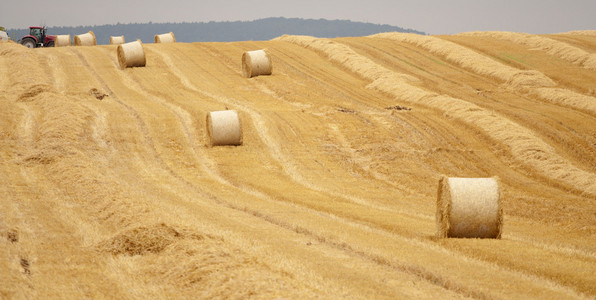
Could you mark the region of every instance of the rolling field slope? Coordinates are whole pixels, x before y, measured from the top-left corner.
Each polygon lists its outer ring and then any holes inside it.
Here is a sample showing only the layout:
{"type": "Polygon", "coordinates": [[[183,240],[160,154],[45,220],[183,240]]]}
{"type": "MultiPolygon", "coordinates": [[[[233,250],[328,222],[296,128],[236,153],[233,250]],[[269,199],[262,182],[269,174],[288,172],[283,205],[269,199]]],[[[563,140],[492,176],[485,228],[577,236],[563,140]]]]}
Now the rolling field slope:
{"type": "Polygon", "coordinates": [[[596,290],[596,35],[590,31],[541,36],[498,32],[478,32],[447,36],[424,36],[394,33],[352,38],[323,39],[301,36],[284,36],[267,42],[144,44],[147,67],[119,70],[115,46],[28,49],[10,42],[0,46],[0,299],[60,298],[65,299],[100,298],[136,299],[161,298],[278,298],[298,299],[323,298],[389,299],[404,298],[501,298],[594,299],[596,290]],[[441,174],[454,177],[500,177],[504,198],[504,223],[502,239],[438,239],[435,221],[437,186],[441,174]],[[243,146],[206,147],[206,113],[226,109],[239,110],[244,134],[243,146]],[[273,75],[243,78],[240,59],[243,52],[266,48],[273,60],[273,75]]]}

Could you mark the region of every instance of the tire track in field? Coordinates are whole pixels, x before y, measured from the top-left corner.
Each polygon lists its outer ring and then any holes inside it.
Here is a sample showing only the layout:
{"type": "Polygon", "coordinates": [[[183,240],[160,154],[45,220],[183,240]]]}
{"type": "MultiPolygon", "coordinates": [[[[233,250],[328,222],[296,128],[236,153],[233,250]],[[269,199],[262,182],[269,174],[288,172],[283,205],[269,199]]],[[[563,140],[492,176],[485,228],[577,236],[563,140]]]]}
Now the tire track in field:
{"type": "MultiPolygon", "coordinates": [[[[112,97],[120,106],[124,107],[127,111],[137,122],[137,126],[142,134],[145,142],[153,157],[160,167],[172,176],[176,178],[181,179],[161,158],[154,143],[147,125],[137,110],[136,110],[131,106],[127,104],[114,92],[98,72],[90,66],[86,58],[77,50],[73,48],[73,50],[81,62],[81,63],[95,79],[97,79],[101,86],[110,93],[112,97]]],[[[133,91],[130,87],[126,88],[133,91]]],[[[114,69],[116,65],[114,61],[114,69]]]]}

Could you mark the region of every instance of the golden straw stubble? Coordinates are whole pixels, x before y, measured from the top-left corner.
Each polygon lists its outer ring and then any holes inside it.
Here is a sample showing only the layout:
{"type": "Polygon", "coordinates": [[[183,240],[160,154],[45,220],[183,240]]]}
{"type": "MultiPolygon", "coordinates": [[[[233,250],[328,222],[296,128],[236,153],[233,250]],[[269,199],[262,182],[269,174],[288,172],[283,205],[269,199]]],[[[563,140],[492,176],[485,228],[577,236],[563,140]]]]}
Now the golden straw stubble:
{"type": "Polygon", "coordinates": [[[444,238],[450,237],[457,238],[501,238],[502,226],[502,200],[503,196],[498,177],[486,178],[464,178],[448,177],[443,175],[439,181],[437,196],[437,209],[436,214],[437,232],[437,236],[444,238]]]}
{"type": "Polygon", "coordinates": [[[243,137],[242,124],[238,112],[234,110],[227,110],[225,111],[216,111],[208,113],[206,118],[206,122],[209,146],[228,145],[243,145],[243,137]]]}

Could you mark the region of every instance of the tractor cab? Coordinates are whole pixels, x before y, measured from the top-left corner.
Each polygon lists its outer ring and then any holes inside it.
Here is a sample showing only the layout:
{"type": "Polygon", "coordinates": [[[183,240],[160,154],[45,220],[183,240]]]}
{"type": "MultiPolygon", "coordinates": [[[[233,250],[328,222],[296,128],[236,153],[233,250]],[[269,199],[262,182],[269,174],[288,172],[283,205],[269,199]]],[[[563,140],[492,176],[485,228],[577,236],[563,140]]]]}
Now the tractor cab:
{"type": "Polygon", "coordinates": [[[28,35],[35,37],[38,43],[42,43],[45,39],[45,28],[41,27],[30,27],[30,34],[28,35]]]}

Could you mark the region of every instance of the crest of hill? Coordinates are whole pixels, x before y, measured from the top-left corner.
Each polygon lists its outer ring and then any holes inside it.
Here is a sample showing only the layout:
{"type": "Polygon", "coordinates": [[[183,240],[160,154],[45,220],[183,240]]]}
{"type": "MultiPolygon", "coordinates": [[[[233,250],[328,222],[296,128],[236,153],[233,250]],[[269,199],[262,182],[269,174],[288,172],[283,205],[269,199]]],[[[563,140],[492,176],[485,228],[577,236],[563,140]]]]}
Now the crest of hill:
{"type": "MultiPolygon", "coordinates": [[[[141,23],[106,25],[67,27],[48,27],[49,34],[56,35],[69,34],[73,35],[93,31],[96,36],[98,44],[109,44],[109,37],[124,35],[128,41],[139,39],[147,43],[153,42],[155,33],[175,32],[177,42],[223,42],[257,40],[269,40],[285,34],[294,35],[306,35],[324,38],[355,36],[365,36],[383,32],[399,32],[425,34],[424,32],[388,25],[383,25],[345,20],[308,19],[279,17],[247,21],[163,23],[141,23]]],[[[17,39],[29,33],[27,29],[9,29],[9,35],[17,39]]]]}

